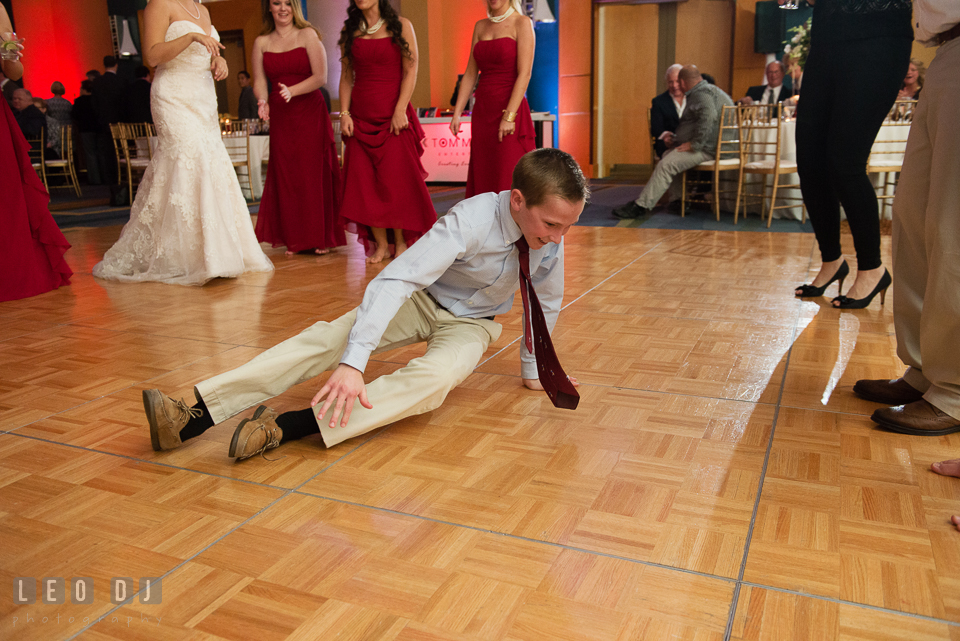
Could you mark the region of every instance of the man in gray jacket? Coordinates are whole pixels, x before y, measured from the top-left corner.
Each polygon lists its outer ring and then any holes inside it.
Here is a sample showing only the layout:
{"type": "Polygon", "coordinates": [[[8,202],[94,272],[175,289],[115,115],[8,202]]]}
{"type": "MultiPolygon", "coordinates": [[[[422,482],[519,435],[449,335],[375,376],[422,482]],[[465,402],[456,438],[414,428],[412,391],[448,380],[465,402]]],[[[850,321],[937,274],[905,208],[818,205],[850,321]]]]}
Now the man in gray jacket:
{"type": "Polygon", "coordinates": [[[680,70],[678,77],[681,87],[686,95],[687,103],[672,141],[668,141],[672,146],[657,165],[651,177],[638,198],[613,210],[614,217],[625,219],[645,217],[668,189],[675,177],[705,161],[712,160],[716,154],[716,143],[723,106],[733,106],[733,100],[719,88],[704,81],[697,67],[689,65],[680,70]]]}

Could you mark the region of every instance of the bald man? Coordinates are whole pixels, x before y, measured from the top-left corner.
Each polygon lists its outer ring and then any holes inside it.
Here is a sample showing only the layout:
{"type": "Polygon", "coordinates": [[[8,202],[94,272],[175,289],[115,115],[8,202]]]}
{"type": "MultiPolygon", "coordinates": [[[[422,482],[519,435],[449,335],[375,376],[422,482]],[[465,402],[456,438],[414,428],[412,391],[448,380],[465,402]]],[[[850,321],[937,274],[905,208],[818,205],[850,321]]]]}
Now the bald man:
{"type": "Polygon", "coordinates": [[[716,154],[716,145],[723,106],[733,106],[733,101],[725,92],[704,80],[696,66],[683,66],[678,75],[680,86],[686,97],[687,103],[673,139],[674,147],[666,151],[661,161],[657,164],[651,177],[638,198],[613,210],[614,216],[621,219],[633,219],[645,217],[669,188],[675,177],[705,161],[712,160],[716,154]]]}

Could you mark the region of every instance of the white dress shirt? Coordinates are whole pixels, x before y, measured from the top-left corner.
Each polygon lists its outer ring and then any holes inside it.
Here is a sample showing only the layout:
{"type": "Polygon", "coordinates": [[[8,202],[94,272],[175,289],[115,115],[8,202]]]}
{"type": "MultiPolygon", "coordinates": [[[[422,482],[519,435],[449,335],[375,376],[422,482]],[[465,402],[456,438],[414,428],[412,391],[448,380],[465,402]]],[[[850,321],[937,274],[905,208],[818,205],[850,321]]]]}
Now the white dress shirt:
{"type": "Polygon", "coordinates": [[[914,0],[915,36],[916,40],[927,46],[936,46],[935,36],[948,30],[960,22],[960,3],[955,0],[914,0]]]}
{"type": "MultiPolygon", "coordinates": [[[[379,343],[387,327],[401,306],[415,291],[424,289],[456,317],[483,318],[509,312],[519,285],[519,253],[514,244],[522,234],[510,211],[510,190],[499,193],[484,193],[457,204],[426,233],[390,264],[368,285],[340,362],[363,371],[371,354],[379,343]]],[[[550,330],[554,327],[562,303],[563,285],[563,241],[530,251],[531,277],[550,330]]],[[[524,379],[538,379],[535,357],[521,345],[521,373],[524,379]]]]}
{"type": "Polygon", "coordinates": [[[682,116],[686,106],[686,95],[684,94],[681,99],[682,100],[678,101],[671,96],[677,112],[678,118],[682,116]]]}

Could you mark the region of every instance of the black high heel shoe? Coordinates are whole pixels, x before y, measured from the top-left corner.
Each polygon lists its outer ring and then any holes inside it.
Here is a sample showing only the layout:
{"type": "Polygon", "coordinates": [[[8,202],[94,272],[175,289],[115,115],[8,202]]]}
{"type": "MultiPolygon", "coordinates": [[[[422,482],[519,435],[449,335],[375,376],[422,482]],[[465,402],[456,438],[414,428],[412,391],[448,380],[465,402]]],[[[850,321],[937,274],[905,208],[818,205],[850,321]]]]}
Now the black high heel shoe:
{"type": "Polygon", "coordinates": [[[874,289],[867,297],[860,299],[852,299],[842,295],[833,299],[833,302],[839,302],[834,307],[840,309],[862,309],[867,307],[879,292],[881,304],[884,305],[886,289],[892,284],[892,279],[886,268],[884,274],[874,289]]]}
{"type": "Polygon", "coordinates": [[[813,297],[819,297],[823,295],[827,287],[837,280],[839,280],[838,294],[842,289],[843,281],[849,273],[849,267],[845,259],[830,280],[823,287],[818,287],[808,284],[803,284],[796,288],[801,293],[795,295],[802,298],[813,297]]]}

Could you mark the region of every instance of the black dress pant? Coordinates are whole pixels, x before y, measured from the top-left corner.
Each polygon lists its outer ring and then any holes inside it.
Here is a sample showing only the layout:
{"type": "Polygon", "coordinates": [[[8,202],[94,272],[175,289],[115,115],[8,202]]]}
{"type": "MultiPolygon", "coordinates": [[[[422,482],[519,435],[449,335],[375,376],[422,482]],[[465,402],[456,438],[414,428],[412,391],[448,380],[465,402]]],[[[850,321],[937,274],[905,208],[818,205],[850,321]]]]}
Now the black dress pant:
{"type": "Polygon", "coordinates": [[[885,117],[896,99],[909,63],[911,40],[900,37],[882,37],[840,42],[814,42],[804,69],[803,90],[798,104],[796,136],[798,170],[802,193],[818,242],[823,262],[835,261],[842,256],[840,241],[840,207],[842,203],[853,236],[859,271],[881,267],[879,217],[876,194],[866,172],[870,150],[885,117]]]}
{"type": "Polygon", "coordinates": [[[111,132],[108,126],[105,130],[102,128],[98,131],[97,138],[97,145],[99,156],[99,165],[100,175],[106,184],[110,186],[111,197],[115,199],[116,195],[120,192],[119,178],[117,162],[117,156],[111,132]]]}

